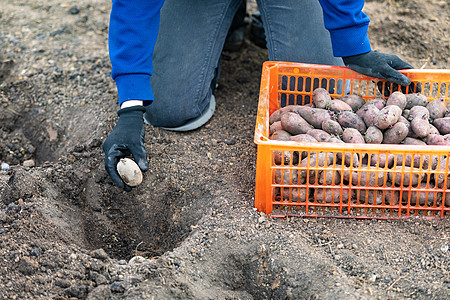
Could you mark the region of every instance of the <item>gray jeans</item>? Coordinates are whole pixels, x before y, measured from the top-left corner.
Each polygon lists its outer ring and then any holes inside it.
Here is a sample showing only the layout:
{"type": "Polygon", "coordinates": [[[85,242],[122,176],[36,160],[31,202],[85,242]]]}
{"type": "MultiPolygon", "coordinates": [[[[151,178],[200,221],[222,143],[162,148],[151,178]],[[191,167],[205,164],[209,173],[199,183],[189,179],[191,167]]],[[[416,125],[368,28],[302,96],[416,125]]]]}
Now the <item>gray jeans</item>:
{"type": "MultiPolygon", "coordinates": [[[[161,13],[160,27],[154,53],[154,71],[151,82],[155,100],[147,109],[147,118],[155,127],[177,127],[200,115],[209,103],[218,75],[220,56],[227,33],[241,0],[166,0],[161,13]]],[[[257,0],[263,22],[266,36],[269,60],[336,65],[343,66],[342,58],[333,57],[329,32],[324,27],[322,10],[318,0],[257,0]]]]}

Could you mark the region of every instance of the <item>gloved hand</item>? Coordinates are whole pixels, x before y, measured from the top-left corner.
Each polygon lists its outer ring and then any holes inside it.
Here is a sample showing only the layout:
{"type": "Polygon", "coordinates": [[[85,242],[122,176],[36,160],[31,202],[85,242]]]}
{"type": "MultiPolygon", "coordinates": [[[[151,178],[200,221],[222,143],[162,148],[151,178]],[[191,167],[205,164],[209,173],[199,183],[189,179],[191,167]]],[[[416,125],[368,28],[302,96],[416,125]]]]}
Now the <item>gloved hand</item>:
{"type": "Polygon", "coordinates": [[[113,182],[113,183],[127,191],[131,191],[131,187],[125,184],[120,177],[117,171],[116,166],[120,159],[131,154],[142,171],[145,172],[148,168],[148,164],[144,141],[145,131],[144,126],[143,115],[146,110],[143,106],[133,106],[118,110],[119,119],[113,130],[103,144],[103,149],[105,153],[105,168],[113,182]]]}
{"type": "Polygon", "coordinates": [[[382,53],[375,51],[371,51],[369,52],[352,56],[342,57],[345,65],[352,70],[365,75],[382,79],[384,79],[403,86],[407,86],[411,84],[411,80],[407,77],[395,70],[406,69],[412,69],[413,67],[396,56],[382,53]]]}

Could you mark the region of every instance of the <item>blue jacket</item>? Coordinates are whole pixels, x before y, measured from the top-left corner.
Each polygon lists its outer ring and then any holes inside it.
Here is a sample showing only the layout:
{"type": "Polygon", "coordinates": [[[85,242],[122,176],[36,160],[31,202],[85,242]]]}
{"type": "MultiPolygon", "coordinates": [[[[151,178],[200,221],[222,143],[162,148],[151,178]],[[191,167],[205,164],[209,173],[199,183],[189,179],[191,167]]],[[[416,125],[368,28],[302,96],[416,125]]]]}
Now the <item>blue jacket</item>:
{"type": "MultiPolygon", "coordinates": [[[[120,105],[126,100],[143,100],[145,105],[150,104],[154,99],[150,81],[153,70],[152,57],[159,27],[160,11],[164,0],[112,0],[112,6],[109,29],[109,52],[112,65],[112,77],[116,82],[120,105]]],[[[330,32],[334,57],[344,57],[369,52],[371,48],[367,33],[369,18],[362,11],[364,0],[319,0],[323,10],[325,26],[330,32]]]]}

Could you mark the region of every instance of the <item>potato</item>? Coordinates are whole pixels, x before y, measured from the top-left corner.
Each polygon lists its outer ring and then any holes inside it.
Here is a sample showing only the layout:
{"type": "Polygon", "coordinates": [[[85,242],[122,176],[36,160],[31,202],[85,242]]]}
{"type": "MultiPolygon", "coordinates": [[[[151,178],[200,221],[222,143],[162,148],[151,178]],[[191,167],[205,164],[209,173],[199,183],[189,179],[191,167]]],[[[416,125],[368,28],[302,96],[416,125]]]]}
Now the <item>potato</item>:
{"type": "MultiPolygon", "coordinates": [[[[350,153],[345,153],[345,155],[341,152],[337,152],[336,155],[337,158],[340,164],[342,162],[344,165],[348,167],[348,166],[353,165],[353,167],[358,167],[359,165],[359,160],[358,155],[357,153],[353,153],[353,155],[350,153]],[[344,156],[344,161],[342,161],[342,157],[344,156]],[[353,156],[353,160],[352,158],[353,156]]],[[[344,143],[343,141],[336,137],[332,136],[329,141],[329,142],[340,143],[344,143]]]]}
{"type": "Polygon", "coordinates": [[[382,204],[383,200],[383,191],[377,190],[356,190],[355,193],[355,198],[362,204],[367,204],[371,205],[375,204],[379,205],[382,204]]]}
{"type": "Polygon", "coordinates": [[[385,144],[399,144],[407,137],[409,130],[408,126],[405,123],[401,122],[397,122],[390,128],[384,131],[383,135],[383,139],[382,143],[385,144]]]}
{"type": "Polygon", "coordinates": [[[342,199],[342,203],[347,203],[350,198],[350,194],[349,190],[344,188],[345,189],[332,188],[334,189],[328,188],[319,188],[315,189],[315,196],[317,200],[318,203],[340,203],[342,199]],[[341,190],[342,192],[342,198],[341,195],[341,190]]]}
{"type": "Polygon", "coordinates": [[[270,125],[278,121],[281,121],[281,116],[285,113],[289,112],[293,112],[299,114],[299,112],[303,110],[305,106],[299,105],[288,105],[277,110],[272,113],[269,118],[269,123],[270,125]]]}
{"type": "Polygon", "coordinates": [[[398,122],[400,122],[405,123],[409,128],[410,126],[410,121],[408,121],[408,119],[403,116],[400,116],[398,122]]]}
{"type": "Polygon", "coordinates": [[[342,176],[344,180],[352,183],[352,185],[367,186],[382,186],[387,178],[387,173],[383,172],[377,172],[378,168],[374,167],[368,167],[367,171],[364,170],[352,171],[350,176],[350,171],[346,170],[343,172],[342,176]]]}
{"type": "Polygon", "coordinates": [[[411,129],[414,134],[418,137],[420,138],[424,138],[428,136],[430,133],[430,129],[429,122],[426,120],[419,118],[414,118],[411,122],[411,129]]]}
{"type": "Polygon", "coordinates": [[[271,136],[274,132],[278,130],[282,130],[283,129],[281,123],[281,121],[279,121],[272,123],[269,127],[269,135],[271,136]]]}
{"type": "Polygon", "coordinates": [[[376,97],[378,98],[371,99],[366,102],[369,104],[373,104],[380,110],[386,106],[386,101],[384,99],[380,98],[376,97]]]}
{"type": "Polygon", "coordinates": [[[389,168],[391,168],[394,163],[395,159],[395,155],[393,154],[385,154],[383,153],[379,154],[375,154],[375,153],[370,156],[370,165],[373,166],[377,166],[377,165],[381,168],[385,168],[386,166],[389,168]]]}
{"type": "MultiPolygon", "coordinates": [[[[447,180],[447,189],[450,189],[450,180],[449,175],[443,174],[436,174],[438,173],[434,174],[436,185],[438,187],[443,189],[445,180],[447,180]]],[[[450,160],[447,158],[441,158],[441,159],[438,166],[437,166],[436,170],[440,172],[446,172],[444,171],[450,172],[450,160]]]]}
{"type": "Polygon", "coordinates": [[[423,154],[421,155],[418,154],[413,157],[411,154],[407,154],[403,160],[403,154],[400,154],[396,156],[397,166],[401,166],[404,165],[408,167],[420,168],[420,167],[425,170],[430,168],[433,169],[437,166],[438,156],[434,155],[430,157],[430,155],[423,154]]]}
{"type": "Polygon", "coordinates": [[[408,137],[407,137],[403,140],[403,144],[412,145],[425,145],[427,144],[423,141],[419,139],[408,137]]]}
{"type": "Polygon", "coordinates": [[[438,129],[434,126],[431,124],[429,124],[430,129],[430,133],[428,134],[435,134],[440,135],[440,133],[438,129]]]}
{"type": "MultiPolygon", "coordinates": [[[[318,183],[321,185],[336,185],[340,183],[341,182],[341,178],[340,171],[336,170],[325,170],[320,173],[318,183]]],[[[339,167],[341,166],[336,166],[339,167]]]]}
{"type": "Polygon", "coordinates": [[[357,111],[356,114],[361,118],[362,118],[366,125],[368,127],[373,125],[375,117],[376,117],[379,112],[379,109],[373,104],[366,104],[357,111]]]}
{"type": "Polygon", "coordinates": [[[443,135],[450,134],[450,117],[444,117],[442,118],[438,118],[433,121],[434,126],[439,132],[439,133],[443,135]]]}
{"type": "Polygon", "coordinates": [[[127,158],[124,158],[120,159],[117,165],[117,171],[124,183],[132,187],[138,186],[138,185],[142,183],[143,177],[142,173],[139,167],[132,159],[127,158]]]}
{"type": "Polygon", "coordinates": [[[385,201],[384,203],[388,205],[398,205],[399,201],[399,196],[400,198],[399,191],[395,191],[387,190],[385,192],[385,201]]]}
{"type": "Polygon", "coordinates": [[[346,103],[340,100],[335,99],[337,100],[332,100],[326,107],[326,109],[330,110],[336,113],[340,113],[344,111],[353,111],[351,107],[346,103]]]}
{"type": "Polygon", "coordinates": [[[312,126],[299,115],[296,113],[290,112],[286,112],[288,113],[283,114],[281,118],[281,124],[283,129],[293,135],[302,134],[307,133],[308,130],[312,129],[312,126]]]}
{"type": "Polygon", "coordinates": [[[315,107],[324,109],[329,105],[332,100],[327,90],[323,88],[317,88],[313,91],[312,96],[312,101],[315,107]]]}
{"type": "Polygon", "coordinates": [[[445,138],[444,136],[437,134],[429,134],[424,140],[427,144],[428,145],[450,145],[450,140],[445,138]]]}
{"type": "Polygon", "coordinates": [[[361,96],[357,95],[346,95],[344,96],[336,99],[342,101],[349,105],[355,113],[358,109],[359,109],[366,103],[364,99],[361,96]]]}
{"type": "Polygon", "coordinates": [[[401,93],[403,92],[396,91],[390,95],[386,102],[386,106],[393,105],[395,105],[401,108],[401,110],[405,109],[407,101],[405,94],[401,93]]]}
{"type": "Polygon", "coordinates": [[[427,120],[430,118],[430,114],[427,108],[422,106],[415,106],[410,109],[410,110],[408,119],[411,121],[416,118],[420,118],[426,120],[427,120]]]}
{"type": "Polygon", "coordinates": [[[291,136],[292,135],[288,132],[284,130],[277,130],[277,131],[273,133],[270,137],[271,140],[277,140],[284,141],[288,141],[291,136]]]}
{"type": "Polygon", "coordinates": [[[398,106],[394,105],[388,105],[390,106],[386,106],[380,110],[374,120],[374,125],[383,130],[395,124],[399,119],[402,114],[402,110],[398,106]]]}
{"type": "Polygon", "coordinates": [[[412,186],[414,187],[418,185],[422,180],[424,176],[424,173],[419,173],[419,169],[409,167],[397,166],[396,167],[397,172],[389,172],[388,175],[388,179],[396,185],[399,186],[403,185],[404,186],[412,186]],[[403,175],[400,171],[404,168],[404,173],[403,175]]]}
{"type": "Polygon", "coordinates": [[[290,164],[292,160],[292,156],[290,151],[274,151],[273,154],[274,164],[277,165],[288,165],[290,164]]]}
{"type": "MultiPolygon", "coordinates": [[[[402,199],[405,205],[407,205],[409,200],[409,205],[416,205],[417,203],[421,206],[422,206],[426,203],[428,206],[433,205],[436,201],[440,201],[442,198],[442,193],[438,192],[428,192],[428,193],[424,191],[412,191],[404,190],[402,193],[402,199]]],[[[425,189],[427,188],[427,184],[423,182],[421,183],[420,184],[420,188],[425,189]]],[[[429,189],[432,186],[428,186],[429,189]]]]}
{"type": "Polygon", "coordinates": [[[380,129],[375,126],[370,126],[367,130],[364,136],[365,142],[371,144],[381,144],[383,141],[383,133],[380,129]]]}
{"type": "Polygon", "coordinates": [[[343,141],[347,143],[352,143],[356,144],[360,143],[364,144],[365,142],[364,138],[360,132],[357,129],[353,128],[345,128],[343,132],[343,141]]]}
{"type": "Polygon", "coordinates": [[[325,109],[317,108],[313,108],[307,107],[307,108],[301,111],[300,113],[301,117],[305,119],[308,123],[312,125],[314,128],[321,129],[323,121],[328,120],[326,119],[331,119],[331,116],[333,113],[325,109]]]}
{"type": "Polygon", "coordinates": [[[450,207],[450,191],[449,191],[445,193],[445,205],[448,207],[450,207]]]}
{"type": "Polygon", "coordinates": [[[288,139],[291,141],[306,142],[318,142],[315,138],[308,134],[300,134],[298,135],[292,136],[288,139]]]}
{"type": "Polygon", "coordinates": [[[282,201],[301,202],[305,202],[307,197],[309,197],[310,194],[311,196],[311,192],[307,191],[310,189],[302,188],[283,188],[282,191],[282,201]]]}
{"type": "Polygon", "coordinates": [[[443,98],[439,98],[441,99],[436,99],[428,103],[426,107],[428,110],[430,114],[430,118],[434,120],[435,119],[439,118],[443,118],[446,112],[447,112],[447,107],[446,109],[445,103],[443,98]]]}
{"type": "Polygon", "coordinates": [[[425,107],[429,102],[427,98],[427,97],[422,94],[418,93],[414,93],[410,94],[406,94],[406,104],[405,108],[408,109],[410,109],[415,106],[423,106],[425,107]]]}
{"type": "Polygon", "coordinates": [[[336,143],[345,143],[337,136],[331,136],[330,140],[329,141],[329,142],[336,143]]]}
{"type": "Polygon", "coordinates": [[[404,118],[408,118],[409,116],[410,110],[408,109],[404,109],[402,113],[402,115],[404,118]]]}
{"type": "Polygon", "coordinates": [[[336,135],[339,136],[343,134],[343,130],[339,123],[338,122],[331,119],[326,119],[328,120],[323,121],[322,126],[322,130],[332,135],[336,135]]]}
{"type": "Polygon", "coordinates": [[[348,111],[345,111],[338,115],[338,119],[337,120],[340,125],[344,128],[352,128],[357,129],[360,133],[364,133],[365,132],[367,128],[363,120],[356,114],[352,112],[348,111]]]}
{"type": "Polygon", "coordinates": [[[291,170],[287,169],[275,169],[274,172],[274,176],[273,180],[275,184],[299,184],[298,170],[294,169],[291,170]]]}
{"type": "Polygon", "coordinates": [[[331,137],[332,136],[323,130],[319,129],[311,129],[306,133],[316,139],[319,142],[328,142],[331,137]]]}
{"type": "MultiPolygon", "coordinates": [[[[309,157],[306,157],[302,159],[300,165],[303,167],[321,167],[328,166],[332,165],[332,164],[334,160],[334,156],[332,153],[318,152],[320,153],[312,152],[309,157]],[[309,166],[308,163],[308,159],[309,161],[309,166]]],[[[309,181],[310,183],[315,181],[316,177],[316,170],[309,170],[309,181]]],[[[308,175],[307,170],[301,170],[301,172],[300,176],[302,180],[306,180],[308,175]]]]}

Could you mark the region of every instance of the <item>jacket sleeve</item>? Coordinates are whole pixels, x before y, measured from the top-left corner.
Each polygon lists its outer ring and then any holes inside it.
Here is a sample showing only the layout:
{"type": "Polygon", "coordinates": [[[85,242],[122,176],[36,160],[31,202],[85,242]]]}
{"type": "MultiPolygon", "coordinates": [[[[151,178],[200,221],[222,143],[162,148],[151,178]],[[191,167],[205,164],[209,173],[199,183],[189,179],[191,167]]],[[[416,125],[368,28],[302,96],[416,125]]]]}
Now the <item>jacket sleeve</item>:
{"type": "Polygon", "coordinates": [[[365,0],[319,0],[323,10],[325,27],[330,33],[333,50],[333,55],[337,57],[345,57],[365,53],[371,51],[371,47],[367,32],[370,20],[368,16],[362,11],[365,0]]]}
{"type": "Polygon", "coordinates": [[[124,101],[131,100],[143,100],[145,105],[149,105],[154,99],[153,93],[151,88],[150,77],[153,72],[153,67],[152,58],[159,28],[160,14],[161,8],[163,4],[164,0],[112,0],[112,7],[110,16],[109,31],[109,53],[112,66],[111,76],[115,80],[119,96],[119,104],[121,105],[124,101]]]}

